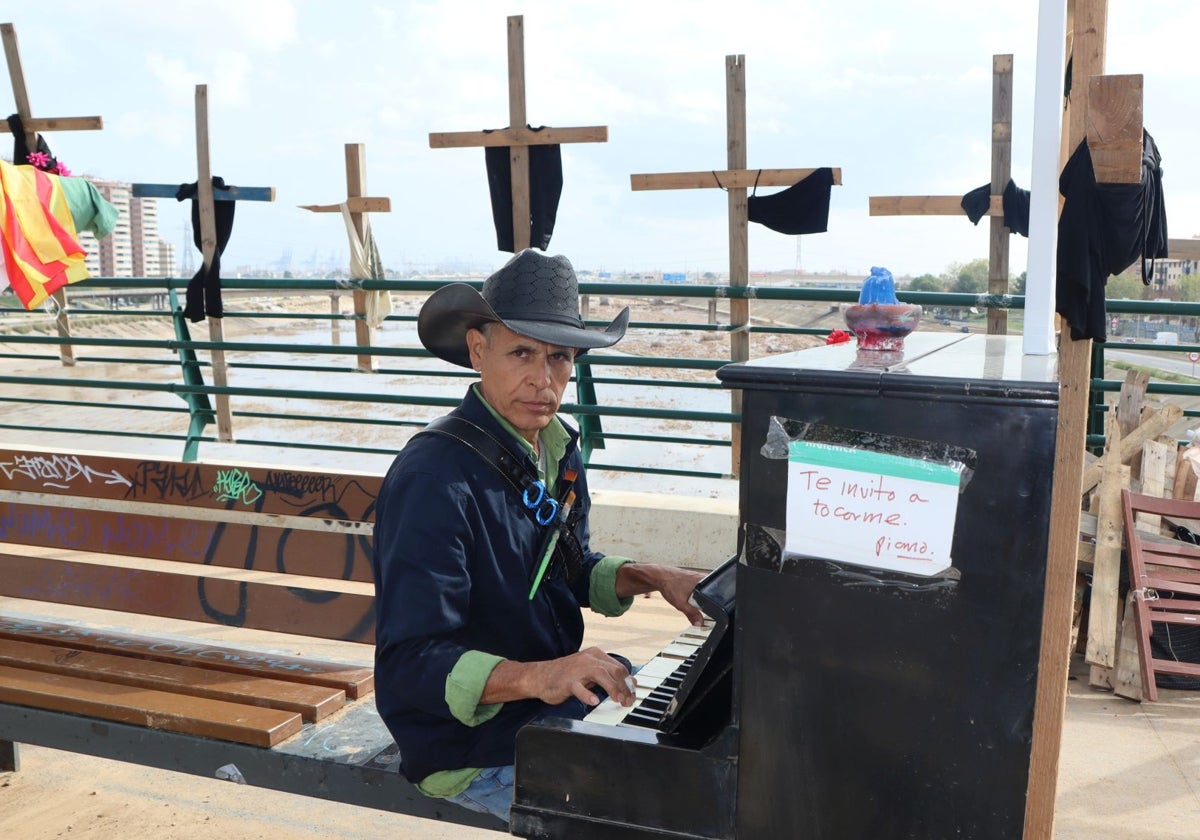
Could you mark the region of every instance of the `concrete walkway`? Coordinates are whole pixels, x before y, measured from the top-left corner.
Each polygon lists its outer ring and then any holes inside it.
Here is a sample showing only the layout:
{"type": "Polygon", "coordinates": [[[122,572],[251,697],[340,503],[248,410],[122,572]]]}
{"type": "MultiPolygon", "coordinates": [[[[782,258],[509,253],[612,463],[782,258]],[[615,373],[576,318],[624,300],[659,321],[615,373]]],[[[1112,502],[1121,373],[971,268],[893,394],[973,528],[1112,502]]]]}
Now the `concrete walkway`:
{"type": "MultiPolygon", "coordinates": [[[[481,840],[502,835],[206,779],[30,747],[21,748],[21,772],[0,775],[0,837],[18,840],[108,840],[112,838],[170,840],[312,840],[339,836],[359,840],[481,840]]],[[[1200,692],[1162,691],[1158,703],[1139,704],[1087,687],[1085,667],[1078,661],[1069,691],[1057,797],[1056,839],[1070,840],[1200,840],[1200,692]]],[[[587,641],[626,654],[635,661],[646,661],[683,628],[682,617],[657,597],[639,598],[631,613],[620,619],[592,618],[587,641]]],[[[0,598],[0,610],[31,611],[35,605],[0,598]]],[[[340,654],[323,643],[305,654],[326,657],[340,654]]]]}

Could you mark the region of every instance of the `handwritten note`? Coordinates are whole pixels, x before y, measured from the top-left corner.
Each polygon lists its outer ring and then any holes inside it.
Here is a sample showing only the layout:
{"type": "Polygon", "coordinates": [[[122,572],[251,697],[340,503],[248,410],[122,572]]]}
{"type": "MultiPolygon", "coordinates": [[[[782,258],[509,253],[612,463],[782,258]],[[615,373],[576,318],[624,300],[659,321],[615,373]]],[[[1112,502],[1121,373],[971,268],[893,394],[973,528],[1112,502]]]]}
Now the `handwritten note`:
{"type": "Polygon", "coordinates": [[[953,565],[950,554],[957,509],[960,472],[954,466],[907,457],[826,444],[792,440],[789,444],[786,552],[825,558],[835,561],[926,576],[937,574],[953,565]]]}

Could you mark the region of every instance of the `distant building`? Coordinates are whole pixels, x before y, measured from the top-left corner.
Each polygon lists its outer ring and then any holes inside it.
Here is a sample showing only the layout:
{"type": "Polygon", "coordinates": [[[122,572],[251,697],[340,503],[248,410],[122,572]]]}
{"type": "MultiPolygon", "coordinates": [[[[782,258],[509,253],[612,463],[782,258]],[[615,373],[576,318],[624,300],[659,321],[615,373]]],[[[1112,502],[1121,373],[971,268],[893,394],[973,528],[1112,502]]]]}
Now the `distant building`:
{"type": "Polygon", "coordinates": [[[99,240],[90,232],[80,232],[78,239],[87,254],[85,262],[90,274],[97,277],[166,277],[176,275],[174,245],[159,237],[157,199],[133,197],[131,184],[88,178],[101,194],[119,211],[118,223],[109,235],[99,240]]]}

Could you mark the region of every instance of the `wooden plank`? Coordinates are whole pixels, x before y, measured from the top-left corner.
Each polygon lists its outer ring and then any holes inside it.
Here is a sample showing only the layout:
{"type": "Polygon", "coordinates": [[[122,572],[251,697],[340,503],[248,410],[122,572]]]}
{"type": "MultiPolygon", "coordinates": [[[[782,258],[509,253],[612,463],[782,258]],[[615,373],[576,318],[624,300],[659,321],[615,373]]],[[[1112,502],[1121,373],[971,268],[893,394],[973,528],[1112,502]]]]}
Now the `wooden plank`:
{"type": "MultiPolygon", "coordinates": [[[[745,170],[747,162],[746,88],[744,55],[726,55],[726,85],[727,164],[730,171],[745,170]]],[[[729,284],[734,287],[747,287],[749,282],[748,227],[748,198],[746,187],[728,187],[727,192],[727,214],[729,261],[729,284]]],[[[731,298],[729,302],[730,336],[730,359],[735,362],[747,361],[750,357],[749,300],[745,298],[731,298]]],[[[731,475],[740,476],[741,424],[735,424],[731,429],[732,460],[731,475]]],[[[742,411],[743,393],[734,389],[731,393],[731,412],[740,416],[742,411]]]]}
{"type": "MultiPolygon", "coordinates": [[[[275,200],[275,187],[251,187],[229,186],[225,189],[214,191],[213,201],[247,201],[270,202],[275,200]]],[[[131,185],[131,193],[133,197],[175,199],[180,184],[164,184],[136,183],[131,185]]]]}
{"type": "MultiPolygon", "coordinates": [[[[212,510],[362,521],[373,521],[374,505],[383,476],[376,475],[215,463],[186,463],[54,450],[0,448],[0,492],[13,491],[60,494],[67,496],[174,505],[212,510]]],[[[11,496],[3,496],[11,501],[22,501],[11,496]]]]}
{"type": "Polygon", "coordinates": [[[1121,556],[1124,534],[1121,491],[1128,486],[1129,470],[1119,459],[1121,441],[1119,427],[1114,417],[1110,417],[1108,450],[1102,460],[1103,474],[1099,492],[1099,508],[1097,514],[1097,545],[1094,560],[1088,626],[1086,660],[1089,664],[1111,669],[1116,663],[1117,612],[1121,556]]]}
{"type": "MultiPolygon", "coordinates": [[[[103,130],[103,121],[101,116],[86,116],[82,117],[67,117],[57,118],[33,117],[21,120],[26,131],[40,132],[57,131],[92,130],[103,130]]],[[[0,121],[0,133],[12,133],[6,121],[0,121]]]]}
{"type": "MultiPolygon", "coordinates": [[[[756,185],[762,187],[791,186],[814,173],[817,168],[759,169],[732,168],[725,170],[644,174],[631,174],[631,187],[633,191],[654,190],[716,188],[752,188],[756,185]]],[[[842,182],[842,171],[840,167],[832,167],[833,183],[839,186],[842,182]]]]}
{"type": "MultiPolygon", "coordinates": [[[[1183,414],[1182,408],[1176,404],[1169,404],[1147,415],[1143,421],[1132,434],[1122,437],[1120,441],[1120,462],[1128,465],[1136,453],[1140,453],[1145,441],[1154,439],[1179,420],[1183,414]]],[[[1103,461],[1088,467],[1083,473],[1080,488],[1080,496],[1086,494],[1100,482],[1103,461]]]]}
{"type": "Polygon", "coordinates": [[[240,627],[370,644],[374,642],[374,600],[370,595],[328,591],[227,578],[219,578],[109,566],[22,555],[0,554],[0,595],[17,598],[187,620],[233,627],[240,627]]]}
{"type": "Polygon", "coordinates": [[[352,700],[365,696],[373,691],[373,669],[359,666],[252,651],[199,642],[149,637],[75,625],[67,625],[0,615],[0,638],[55,645],[76,650],[111,654],[247,676],[268,676],[272,679],[317,686],[327,686],[343,692],[352,700]]]}
{"type": "MultiPolygon", "coordinates": [[[[1170,448],[1155,439],[1144,442],[1141,463],[1141,485],[1140,490],[1142,494],[1162,497],[1166,495],[1166,471],[1167,461],[1170,455],[1170,448]]],[[[1137,528],[1152,534],[1160,533],[1161,526],[1161,516],[1147,512],[1139,512],[1137,519],[1137,528]]]]}
{"type": "Polygon", "coordinates": [[[544,145],[592,142],[608,142],[607,126],[564,127],[558,128],[548,126],[537,130],[522,126],[486,131],[448,132],[429,133],[429,148],[455,148],[544,145]]]}
{"type": "Polygon", "coordinates": [[[1118,647],[1117,662],[1113,682],[1113,690],[1116,695],[1141,702],[1143,697],[1142,690],[1140,661],[1137,638],[1138,629],[1134,611],[1134,594],[1131,590],[1126,597],[1118,647]]]}
{"type": "MultiPolygon", "coordinates": [[[[1077,569],[1078,530],[1081,497],[1090,490],[1081,488],[1090,399],[1091,339],[1073,341],[1064,323],[1060,319],[1058,368],[1060,385],[1059,420],[1055,444],[1055,466],[1052,490],[1050,529],[1033,733],[1028,777],[1023,840],[1052,840],[1060,753],[1070,662],[1070,610],[1077,569]]],[[[1074,79],[1084,79],[1103,72],[1107,0],[1076,0],[1068,6],[1068,28],[1074,79]]],[[[1071,100],[1061,143],[1060,167],[1084,136],[1086,96],[1074,96],[1071,100]]]]}
{"type": "Polygon", "coordinates": [[[1192,459],[1187,456],[1192,449],[1193,444],[1177,444],[1174,478],[1172,489],[1172,499],[1194,500],[1197,490],[1197,478],[1192,459]]]}
{"type": "MultiPolygon", "coordinates": [[[[217,242],[213,186],[210,162],[207,85],[200,84],[195,87],[195,129],[198,179],[196,200],[202,259],[205,267],[212,266],[216,254],[217,242]]],[[[209,329],[209,339],[213,346],[209,351],[211,361],[210,370],[214,387],[220,389],[228,388],[228,368],[224,348],[223,319],[208,312],[206,319],[209,329]]],[[[219,442],[233,442],[231,402],[228,393],[216,393],[214,398],[219,442]]]]}
{"type": "Polygon", "coordinates": [[[1126,437],[1130,436],[1142,421],[1150,375],[1146,371],[1130,370],[1126,373],[1120,392],[1116,410],[1122,436],[1126,437]]]}
{"type": "MultiPolygon", "coordinates": [[[[391,212],[391,206],[390,197],[349,196],[346,201],[347,209],[352,213],[375,212],[391,212]]],[[[320,213],[340,213],[342,204],[327,204],[325,205],[298,205],[298,208],[320,213]]]]}
{"type": "Polygon", "coordinates": [[[298,713],[305,721],[314,722],[345,706],[346,694],[341,690],[278,680],[259,676],[238,676],[212,670],[159,662],[134,657],[81,651],[58,646],[5,639],[0,639],[0,665],[138,687],[298,713]]]}
{"type": "MultiPolygon", "coordinates": [[[[528,144],[515,143],[509,146],[511,213],[514,254],[531,246],[531,192],[528,144]]],[[[523,16],[515,15],[507,17],[507,47],[509,126],[524,127],[527,123],[524,54],[524,39],[523,16]]]]}
{"type": "Polygon", "coordinates": [[[299,714],[295,713],[144,689],[0,665],[0,702],[46,709],[262,747],[273,747],[300,731],[303,724],[299,714]]]}
{"type": "MultiPolygon", "coordinates": [[[[936,215],[959,216],[966,215],[961,206],[962,196],[871,196],[869,200],[869,216],[889,216],[902,215],[927,216],[936,215]]],[[[986,216],[1003,216],[1003,203],[1002,195],[992,195],[986,216]]]]}
{"type": "Polygon", "coordinates": [[[29,504],[19,504],[0,501],[0,542],[32,546],[108,554],[331,579],[370,582],[372,578],[370,535],[284,528],[280,518],[258,516],[262,524],[196,520],[186,516],[164,517],[139,513],[29,504]]]}
{"type": "MultiPolygon", "coordinates": [[[[346,175],[348,201],[361,196],[366,192],[366,175],[365,144],[347,143],[344,148],[344,163],[346,175]]],[[[352,294],[355,317],[354,323],[355,335],[355,342],[358,347],[369,348],[373,343],[371,326],[366,319],[367,300],[366,293],[361,289],[355,289],[352,294]]],[[[351,210],[350,215],[357,239],[362,243],[365,239],[366,223],[361,212],[351,210]]],[[[375,371],[374,356],[367,352],[357,354],[356,367],[358,372],[371,373],[375,371]]]]}
{"type": "Polygon", "coordinates": [[[1098,75],[1087,78],[1088,117],[1086,134],[1097,184],[1140,184],[1142,176],[1143,134],[1143,77],[1137,74],[1127,75],[1098,75]]]}
{"type": "Polygon", "coordinates": [[[1187,260],[1195,261],[1200,260],[1200,238],[1193,238],[1189,239],[1168,239],[1168,251],[1170,259],[1187,260]]]}
{"type": "MultiPolygon", "coordinates": [[[[1011,176],[1013,56],[1009,54],[993,55],[991,158],[991,195],[1002,196],[1011,176]]],[[[1011,234],[1002,216],[991,216],[989,227],[989,268],[988,291],[991,296],[1007,295],[1009,288],[1009,258],[1011,234]]],[[[1008,330],[1008,313],[1006,308],[992,307],[987,310],[988,335],[1006,335],[1008,330]]]]}

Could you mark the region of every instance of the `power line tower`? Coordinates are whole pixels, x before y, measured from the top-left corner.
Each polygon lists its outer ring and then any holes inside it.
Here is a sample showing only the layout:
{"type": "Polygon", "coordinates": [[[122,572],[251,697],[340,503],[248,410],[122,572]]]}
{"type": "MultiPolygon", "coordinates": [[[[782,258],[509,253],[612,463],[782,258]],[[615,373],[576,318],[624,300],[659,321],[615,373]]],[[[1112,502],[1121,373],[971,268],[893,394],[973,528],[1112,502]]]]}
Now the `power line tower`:
{"type": "Polygon", "coordinates": [[[185,218],[183,224],[183,239],[181,253],[181,276],[188,277],[195,273],[193,258],[193,252],[194,246],[190,220],[185,218]]]}

